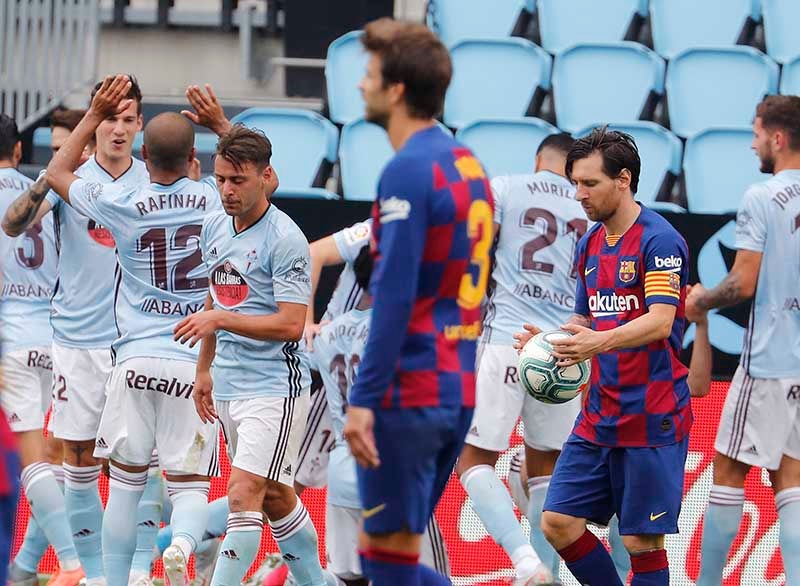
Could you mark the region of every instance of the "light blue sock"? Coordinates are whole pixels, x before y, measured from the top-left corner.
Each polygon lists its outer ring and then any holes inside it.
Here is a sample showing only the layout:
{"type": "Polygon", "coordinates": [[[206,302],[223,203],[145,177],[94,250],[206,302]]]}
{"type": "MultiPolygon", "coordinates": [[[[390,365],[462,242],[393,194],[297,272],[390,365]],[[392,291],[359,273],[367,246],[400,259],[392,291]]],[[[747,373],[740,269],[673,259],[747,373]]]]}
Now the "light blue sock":
{"type": "Polygon", "coordinates": [[[461,475],[461,483],[471,500],[474,509],[490,535],[507,553],[517,571],[518,577],[532,572],[539,562],[538,557],[525,534],[514,513],[513,503],[506,487],[497,476],[493,467],[486,465],[479,465],[471,468],[461,475]]]}
{"type": "Polygon", "coordinates": [[[775,500],[780,523],[779,541],[784,567],[787,585],[793,585],[800,584],[800,487],[793,487],[779,491],[776,495],[775,500]]]}
{"type": "Polygon", "coordinates": [[[608,523],[609,535],[608,537],[611,548],[610,554],[620,579],[623,584],[627,584],[628,578],[631,568],[631,562],[630,555],[624,546],[619,530],[619,524],[617,516],[615,514],[608,523]]]}
{"type": "Polygon", "coordinates": [[[742,516],[744,500],[744,489],[713,485],[709,494],[709,503],[705,513],[701,552],[701,567],[696,586],[719,586],[722,582],[723,572],[733,540],[738,532],[742,516]]]}
{"type": "Polygon", "coordinates": [[[156,460],[156,467],[151,466],[148,472],[148,480],[137,510],[137,544],[130,570],[133,574],[149,576],[153,559],[153,552],[160,527],[162,503],[162,475],[156,460]]]}
{"type": "Polygon", "coordinates": [[[22,483],[33,514],[48,540],[53,546],[62,568],[68,572],[80,568],[80,563],[72,539],[65,509],[64,496],[61,492],[49,464],[42,462],[37,462],[27,466],[22,470],[21,477],[22,483]]]}
{"type": "Polygon", "coordinates": [[[209,503],[208,508],[208,522],[204,537],[204,539],[210,539],[220,537],[226,533],[226,529],[229,510],[228,496],[224,496],[209,503]]]}
{"type": "Polygon", "coordinates": [[[239,586],[254,560],[257,554],[261,539],[264,525],[262,512],[258,511],[249,511],[245,512],[233,512],[228,515],[227,532],[222,544],[210,586],[239,586]]]}
{"type": "Polygon", "coordinates": [[[200,481],[178,482],[168,479],[167,484],[173,508],[171,520],[172,532],[171,544],[177,546],[182,552],[187,563],[192,553],[203,539],[208,521],[208,494],[210,485],[210,481],[200,481]]]}
{"type": "Polygon", "coordinates": [[[527,483],[529,490],[529,503],[527,517],[530,523],[530,542],[543,563],[550,568],[554,578],[558,578],[561,558],[547,540],[541,529],[541,520],[543,507],[551,476],[528,478],[527,483]]]}
{"type": "Polygon", "coordinates": [[[319,559],[318,538],[316,530],[302,502],[298,499],[295,509],[284,518],[274,522],[270,521],[271,530],[282,555],[299,586],[326,586],[319,559]]]}
{"type": "Polygon", "coordinates": [[[104,577],[101,540],[102,532],[103,510],[98,488],[98,480],[101,470],[101,466],[77,467],[65,463],[63,466],[65,478],[65,500],[70,527],[74,544],[87,578],[92,579],[104,577]]]}
{"type": "Polygon", "coordinates": [[[137,532],[136,517],[133,513],[137,508],[147,482],[147,470],[139,472],[127,472],[110,463],[109,495],[102,525],[102,546],[105,575],[108,586],[128,586],[131,563],[136,547],[137,532]]]}
{"type": "Polygon", "coordinates": [[[29,516],[26,530],[22,544],[14,559],[13,563],[22,570],[29,573],[36,573],[41,559],[50,544],[47,538],[33,516],[29,516]]]}

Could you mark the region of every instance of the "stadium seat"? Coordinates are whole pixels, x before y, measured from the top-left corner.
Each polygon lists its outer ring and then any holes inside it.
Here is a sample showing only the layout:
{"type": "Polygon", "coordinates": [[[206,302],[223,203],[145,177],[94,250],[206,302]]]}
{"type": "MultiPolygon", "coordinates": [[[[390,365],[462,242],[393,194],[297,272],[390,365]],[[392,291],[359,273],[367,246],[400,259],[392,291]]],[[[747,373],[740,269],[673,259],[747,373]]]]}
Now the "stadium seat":
{"type": "Polygon", "coordinates": [[[780,84],[780,93],[786,95],[800,95],[800,55],[783,65],[780,84]]]}
{"type": "Polygon", "coordinates": [[[800,19],[800,3],[795,0],[762,0],[763,4],[762,10],[767,53],[774,59],[780,63],[785,64],[800,55],[800,41],[795,28],[800,19]]]}
{"type": "Polygon", "coordinates": [[[659,56],[638,43],[622,41],[618,43],[576,45],[557,55],[554,65],[552,82],[557,123],[560,128],[572,132],[599,121],[613,120],[624,123],[650,117],[659,97],[663,92],[665,64],[659,56]]]}
{"type": "Polygon", "coordinates": [[[334,40],[328,47],[325,70],[327,93],[327,101],[330,119],[337,124],[345,124],[364,115],[364,103],[358,86],[365,73],[368,56],[361,44],[361,31],[352,31],[334,40]]]}
{"type": "Polygon", "coordinates": [[[277,171],[281,187],[286,190],[304,190],[310,187],[320,187],[324,182],[327,174],[336,159],[338,140],[338,131],[332,123],[315,112],[297,109],[259,108],[251,108],[234,117],[231,122],[262,130],[271,141],[273,153],[272,158],[272,165],[277,171]]]}
{"type": "Polygon", "coordinates": [[[32,162],[36,164],[45,165],[48,163],[52,155],[51,148],[51,131],[50,127],[39,127],[34,130],[33,137],[33,145],[32,162]]]}
{"type": "Polygon", "coordinates": [[[688,207],[691,213],[720,213],[736,211],[748,186],[754,183],[766,180],[771,176],[759,172],[760,163],[755,153],[751,150],[752,130],[748,127],[735,127],[731,128],[716,128],[704,130],[690,137],[686,143],[684,163],[684,173],[688,207]]]}
{"type": "Polygon", "coordinates": [[[670,125],[674,133],[682,137],[687,137],[705,128],[746,125],[752,120],[757,103],[767,94],[777,92],[779,71],[777,64],[753,47],[735,47],[690,49],[679,54],[670,62],[667,72],[666,81],[670,125]]]}
{"type": "MultiPolygon", "coordinates": [[[[686,212],[682,206],[666,201],[658,201],[659,196],[668,196],[676,178],[680,176],[683,147],[681,141],[672,133],[654,122],[640,121],[623,124],[610,124],[608,128],[630,134],[636,142],[642,163],[636,199],[653,209],[676,212],[686,212]]],[[[586,136],[596,125],[591,125],[575,133],[576,137],[586,136]]]]}
{"type": "Polygon", "coordinates": [[[516,29],[521,17],[525,18],[524,12],[532,12],[529,2],[524,0],[494,0],[490,2],[483,0],[431,0],[428,5],[427,23],[430,28],[435,31],[445,45],[450,47],[465,39],[508,38],[516,29]]]}
{"type": "Polygon", "coordinates": [[[333,200],[339,199],[338,195],[322,188],[290,189],[281,187],[275,192],[274,197],[292,199],[310,199],[333,200]]]}
{"type": "Polygon", "coordinates": [[[642,17],[647,15],[646,1],[644,7],[644,14],[639,14],[642,7],[642,0],[617,0],[613,2],[597,2],[597,0],[537,0],[539,23],[542,47],[551,53],[556,54],[569,47],[579,43],[597,43],[614,42],[624,40],[632,28],[637,28],[641,23],[642,17]]]}
{"type": "Polygon", "coordinates": [[[545,121],[534,118],[518,118],[514,119],[496,119],[478,120],[460,129],[456,134],[456,139],[471,149],[483,165],[490,177],[511,174],[523,174],[532,173],[534,169],[536,152],[543,139],[560,131],[545,121]]]}
{"type": "Polygon", "coordinates": [[[519,117],[535,109],[549,88],[552,60],[548,53],[525,39],[510,38],[501,40],[466,40],[455,45],[451,50],[453,66],[453,78],[446,96],[444,111],[444,121],[447,126],[457,129],[478,118],[519,117]]]}
{"type": "Polygon", "coordinates": [[[345,199],[373,201],[376,195],[378,182],[381,172],[394,153],[385,130],[377,125],[368,122],[363,119],[359,119],[348,123],[342,129],[339,153],[340,168],[343,194],[345,199]]]}
{"type": "Polygon", "coordinates": [[[734,45],[745,40],[752,32],[753,22],[759,18],[757,0],[651,0],[650,5],[651,25],[654,49],[666,59],[671,59],[682,51],[691,47],[709,47],[734,45]]]}

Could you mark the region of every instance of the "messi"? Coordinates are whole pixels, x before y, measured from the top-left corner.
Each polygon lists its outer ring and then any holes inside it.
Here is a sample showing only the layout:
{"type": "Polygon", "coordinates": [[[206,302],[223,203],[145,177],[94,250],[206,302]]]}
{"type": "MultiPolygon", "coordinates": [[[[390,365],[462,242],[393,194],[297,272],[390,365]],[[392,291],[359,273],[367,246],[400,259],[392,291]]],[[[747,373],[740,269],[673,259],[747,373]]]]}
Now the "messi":
{"type": "Polygon", "coordinates": [[[597,291],[589,299],[589,307],[592,314],[600,316],[609,315],[640,309],[639,299],[635,295],[631,294],[623,296],[619,296],[615,293],[608,295],[604,295],[597,291]]]}

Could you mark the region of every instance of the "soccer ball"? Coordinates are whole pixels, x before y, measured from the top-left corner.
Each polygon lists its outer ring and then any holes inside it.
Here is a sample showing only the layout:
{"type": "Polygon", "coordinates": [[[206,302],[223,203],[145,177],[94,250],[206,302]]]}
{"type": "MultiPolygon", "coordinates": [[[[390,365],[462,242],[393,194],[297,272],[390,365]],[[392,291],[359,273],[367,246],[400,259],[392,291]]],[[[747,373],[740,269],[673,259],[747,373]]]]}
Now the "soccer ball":
{"type": "Polygon", "coordinates": [[[554,404],[564,403],[571,400],[588,387],[591,373],[591,361],[587,359],[580,363],[566,367],[557,367],[557,359],[552,356],[552,341],[571,336],[571,333],[561,330],[540,332],[526,343],[519,357],[518,370],[520,383],[529,395],[543,403],[554,404]]]}

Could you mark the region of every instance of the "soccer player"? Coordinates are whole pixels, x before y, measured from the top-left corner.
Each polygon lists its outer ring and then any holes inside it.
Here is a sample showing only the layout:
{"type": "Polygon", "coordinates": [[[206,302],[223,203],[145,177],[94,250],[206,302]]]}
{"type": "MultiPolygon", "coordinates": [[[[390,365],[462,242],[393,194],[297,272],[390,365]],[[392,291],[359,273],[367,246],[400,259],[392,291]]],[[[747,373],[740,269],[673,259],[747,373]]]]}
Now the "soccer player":
{"type": "MultiPolygon", "coordinates": [[[[581,584],[621,585],[608,551],[587,528],[587,520],[605,525],[616,513],[623,542],[631,557],[634,585],[669,585],[669,572],[663,534],[676,532],[682,497],[685,461],[692,418],[686,367],[679,360],[685,321],[684,310],[688,260],[687,244],[664,218],[634,201],[641,165],[636,145],[629,135],[600,128],[575,142],[567,157],[566,176],[576,185],[577,195],[589,219],[597,222],[578,243],[575,267],[578,273],[574,316],[562,328],[574,335],[554,345],[554,354],[564,366],[592,358],[592,379],[575,426],[557,462],[544,505],[541,529],[581,584]]],[[[517,335],[519,348],[538,328],[517,335]]]]}
{"type": "Polygon", "coordinates": [[[542,507],[554,465],[562,445],[567,439],[580,406],[578,400],[557,405],[546,405],[528,396],[519,384],[516,372],[518,357],[513,345],[520,318],[549,330],[558,329],[573,313],[576,274],[571,270],[575,247],[589,225],[572,185],[564,175],[566,156],[574,141],[569,134],[561,133],[546,137],[537,150],[535,174],[498,177],[491,181],[495,202],[494,226],[497,242],[492,277],[494,285],[487,304],[476,382],[476,410],[457,468],[462,484],[469,495],[474,508],[490,535],[503,547],[514,564],[518,584],[549,582],[558,575],[560,560],[541,532],[540,523],[542,507]],[[530,492],[530,506],[525,512],[531,524],[530,544],[516,518],[508,491],[496,475],[494,467],[501,452],[508,448],[510,435],[521,415],[524,425],[528,485],[530,492]]]}
{"type": "Polygon", "coordinates": [[[298,584],[320,586],[325,584],[318,556],[316,529],[293,488],[299,446],[309,408],[310,375],[307,356],[300,345],[310,293],[309,256],[308,242],[296,224],[270,201],[275,185],[271,164],[271,145],[263,133],[237,125],[221,137],[217,147],[214,171],[224,211],[208,216],[199,239],[210,284],[205,310],[183,319],[175,328],[175,339],[193,346],[202,339],[195,379],[194,401],[202,421],[221,421],[232,463],[228,487],[229,507],[227,530],[211,585],[233,586],[240,583],[257,554],[263,530],[262,508],[267,514],[274,537],[298,584]]]}
{"type": "MultiPolygon", "coordinates": [[[[22,483],[35,520],[32,532],[38,527],[44,534],[43,545],[52,544],[61,563],[61,573],[54,583],[60,586],[74,586],[84,575],[74,547],[65,509],[64,498],[52,469],[46,459],[43,432],[45,412],[49,409],[52,381],[52,362],[50,352],[52,329],[49,322],[50,302],[55,284],[57,252],[52,218],[47,218],[42,222],[33,224],[20,235],[12,238],[4,234],[0,237],[3,252],[0,321],[3,348],[2,365],[5,390],[0,394],[0,401],[19,445],[22,470],[22,483]]],[[[15,169],[21,159],[21,139],[15,121],[6,115],[0,115],[0,211],[4,212],[15,199],[30,186],[31,181],[15,169]]],[[[17,583],[35,579],[40,555],[23,555],[11,567],[10,580],[17,583]]]]}
{"type": "Polygon", "coordinates": [[[369,292],[375,301],[369,335],[355,384],[351,392],[344,435],[358,464],[358,482],[363,512],[362,563],[364,574],[377,586],[431,584],[449,584],[449,579],[419,564],[420,540],[462,447],[474,406],[474,370],[476,341],[480,327],[480,306],[489,276],[489,253],[492,238],[493,204],[490,187],[481,165],[471,152],[437,128],[434,118],[441,110],[453,68],[446,48],[427,27],[380,18],[364,27],[363,44],[370,55],[366,75],[360,85],[366,104],[366,119],[385,127],[396,154],[383,171],[373,212],[373,233],[376,261],[369,292]]]}
{"type": "MultiPolygon", "coordinates": [[[[20,463],[16,448],[16,442],[7,422],[5,414],[0,407],[0,584],[7,584],[7,566],[13,543],[19,484],[20,463]]],[[[0,389],[1,394],[4,389],[0,389]]]]}
{"type": "Polygon", "coordinates": [[[727,394],[716,439],[712,486],[704,522],[699,586],[720,585],[731,544],[738,531],[743,511],[745,477],[752,466],[766,468],[769,472],[780,522],[779,538],[787,584],[800,584],[800,347],[797,342],[800,329],[800,304],[798,290],[800,259],[800,96],[768,96],[756,109],[752,147],[760,161],[762,172],[775,175],[770,179],[747,188],[738,212],[736,223],[736,244],[738,249],[733,266],[721,283],[709,291],[699,284],[693,287],[687,302],[689,308],[705,311],[730,306],[752,298],[753,304],[740,362],[727,394]]]}
{"type": "Polygon", "coordinates": [[[102,526],[104,570],[109,586],[127,586],[136,541],[137,519],[131,512],[137,508],[148,479],[148,470],[153,448],[158,447],[160,467],[165,470],[172,504],[173,539],[162,558],[170,584],[186,584],[188,558],[202,538],[206,526],[209,477],[218,473],[217,425],[201,422],[190,400],[193,391],[195,352],[172,341],[172,330],[180,318],[201,309],[207,288],[198,241],[204,217],[220,207],[214,187],[187,179],[188,168],[194,157],[194,132],[188,121],[177,113],[162,113],[146,125],[142,152],[152,183],[144,188],[79,179],[74,173],[81,150],[108,117],[126,112],[136,101],[128,97],[133,83],[125,76],[107,77],[94,97],[87,114],[48,166],[47,180],[64,201],[85,216],[95,218],[107,228],[116,243],[119,266],[114,287],[114,316],[120,333],[113,346],[115,364],[109,385],[108,399],[98,430],[99,451],[109,455],[109,496],[102,526]]]}

